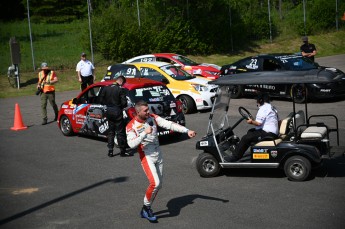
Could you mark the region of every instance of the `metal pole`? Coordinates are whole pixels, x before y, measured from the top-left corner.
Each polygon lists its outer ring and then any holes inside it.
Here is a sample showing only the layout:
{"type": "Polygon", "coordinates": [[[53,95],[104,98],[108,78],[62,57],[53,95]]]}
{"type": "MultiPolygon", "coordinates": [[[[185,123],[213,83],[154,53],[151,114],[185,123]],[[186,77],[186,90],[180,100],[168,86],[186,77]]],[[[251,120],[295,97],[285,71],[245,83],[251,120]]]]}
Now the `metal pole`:
{"type": "Polygon", "coordinates": [[[138,21],[139,29],[141,25],[140,22],[140,12],[139,5],[139,1],[137,0],[137,9],[138,21]]]}
{"type": "Polygon", "coordinates": [[[93,52],[92,39],[91,21],[90,13],[91,9],[90,9],[91,7],[90,0],[87,0],[88,9],[88,13],[89,29],[90,39],[90,43],[91,55],[93,65],[94,63],[94,56],[93,52]]]}
{"type": "Polygon", "coordinates": [[[270,6],[270,0],[268,0],[268,8],[269,22],[270,36],[270,41],[272,44],[272,30],[271,21],[270,6]]]}
{"type": "Polygon", "coordinates": [[[29,8],[29,0],[27,0],[27,9],[28,19],[29,31],[30,37],[31,51],[32,55],[33,69],[35,72],[35,68],[34,53],[33,48],[32,35],[31,28],[29,8]]]}
{"type": "Polygon", "coordinates": [[[303,0],[303,5],[304,19],[304,34],[307,35],[306,32],[306,8],[305,10],[306,6],[305,0],[303,0]]]}
{"type": "Polygon", "coordinates": [[[338,6],[338,0],[335,1],[336,5],[336,28],[337,32],[339,30],[338,17],[339,19],[338,6]]]}

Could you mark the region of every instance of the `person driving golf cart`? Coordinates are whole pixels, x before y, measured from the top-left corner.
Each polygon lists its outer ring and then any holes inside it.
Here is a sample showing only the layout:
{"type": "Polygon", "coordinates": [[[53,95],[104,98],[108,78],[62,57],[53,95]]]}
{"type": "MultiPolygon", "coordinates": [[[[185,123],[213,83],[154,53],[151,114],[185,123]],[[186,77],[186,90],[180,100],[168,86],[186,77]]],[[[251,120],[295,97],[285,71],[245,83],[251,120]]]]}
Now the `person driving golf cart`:
{"type": "Polygon", "coordinates": [[[278,112],[276,108],[270,104],[270,96],[266,93],[259,93],[257,99],[257,105],[259,109],[256,116],[255,121],[252,116],[247,118],[247,123],[256,126],[248,130],[247,134],[243,136],[230,157],[229,161],[233,162],[237,161],[242,158],[243,154],[244,154],[251,144],[256,143],[260,141],[264,138],[270,137],[274,139],[278,138],[278,124],[279,120],[278,116],[278,112]]]}

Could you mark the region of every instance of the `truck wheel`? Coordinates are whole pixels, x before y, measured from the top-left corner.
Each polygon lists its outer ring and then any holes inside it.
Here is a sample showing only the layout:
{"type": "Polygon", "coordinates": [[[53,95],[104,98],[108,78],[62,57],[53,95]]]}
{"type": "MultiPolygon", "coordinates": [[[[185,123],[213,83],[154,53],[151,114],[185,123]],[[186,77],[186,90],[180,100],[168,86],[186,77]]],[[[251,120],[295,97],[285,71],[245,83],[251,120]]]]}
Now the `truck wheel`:
{"type": "Polygon", "coordinates": [[[302,181],[306,180],[309,176],[311,171],[311,164],[309,160],[304,157],[300,156],[292,156],[294,157],[290,157],[285,163],[284,166],[284,170],[286,175],[290,180],[295,181],[302,181]]]}
{"type": "Polygon", "coordinates": [[[190,97],[185,95],[181,95],[178,99],[181,101],[182,105],[182,109],[184,114],[188,114],[192,113],[196,109],[195,106],[194,100],[190,97]]]}
{"type": "Polygon", "coordinates": [[[63,115],[60,119],[60,129],[62,133],[66,136],[70,136],[74,134],[71,124],[71,123],[67,116],[63,115]]]}
{"type": "Polygon", "coordinates": [[[217,176],[220,170],[220,166],[218,160],[212,155],[208,153],[203,153],[199,155],[196,161],[196,166],[197,170],[202,177],[212,177],[217,176]]]}

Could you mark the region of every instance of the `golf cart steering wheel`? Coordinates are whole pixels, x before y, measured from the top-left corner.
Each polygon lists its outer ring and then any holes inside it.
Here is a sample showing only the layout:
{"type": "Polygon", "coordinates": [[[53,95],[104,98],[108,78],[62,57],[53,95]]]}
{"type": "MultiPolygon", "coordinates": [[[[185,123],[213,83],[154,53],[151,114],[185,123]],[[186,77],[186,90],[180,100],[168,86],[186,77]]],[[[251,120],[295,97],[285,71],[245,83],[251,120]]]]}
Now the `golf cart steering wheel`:
{"type": "Polygon", "coordinates": [[[250,119],[254,119],[252,115],[247,109],[243,107],[239,107],[239,112],[243,118],[247,120],[250,119]]]}

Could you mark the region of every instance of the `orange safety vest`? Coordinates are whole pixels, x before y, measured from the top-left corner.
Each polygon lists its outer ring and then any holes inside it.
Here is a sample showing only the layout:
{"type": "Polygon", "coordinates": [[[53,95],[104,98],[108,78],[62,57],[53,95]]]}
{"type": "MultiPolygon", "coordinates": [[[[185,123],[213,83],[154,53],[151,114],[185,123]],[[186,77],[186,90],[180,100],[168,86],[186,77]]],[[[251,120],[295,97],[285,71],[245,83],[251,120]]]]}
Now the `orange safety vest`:
{"type": "Polygon", "coordinates": [[[44,73],[44,71],[40,71],[39,74],[39,84],[43,90],[43,93],[50,92],[56,91],[55,90],[55,86],[52,84],[50,84],[50,80],[51,81],[56,77],[55,72],[51,70],[46,77],[45,76],[44,73]],[[45,78],[43,81],[44,76],[45,78]],[[42,87],[43,84],[43,89],[42,87]]]}

